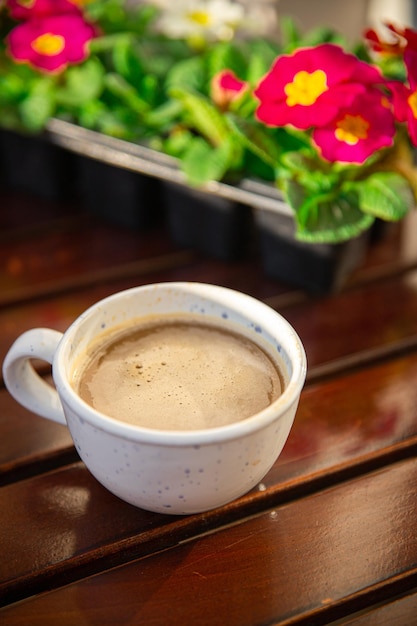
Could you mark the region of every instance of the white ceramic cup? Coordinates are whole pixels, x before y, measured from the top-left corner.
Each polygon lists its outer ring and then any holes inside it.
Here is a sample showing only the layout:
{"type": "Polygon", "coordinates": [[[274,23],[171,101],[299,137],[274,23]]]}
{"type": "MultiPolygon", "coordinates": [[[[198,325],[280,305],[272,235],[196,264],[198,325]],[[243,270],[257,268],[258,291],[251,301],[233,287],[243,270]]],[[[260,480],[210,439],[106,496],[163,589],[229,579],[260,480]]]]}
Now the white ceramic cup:
{"type": "Polygon", "coordinates": [[[68,426],[78,453],[92,474],[109,490],[124,500],[143,509],[172,514],[186,514],[208,510],[225,504],[247,492],[259,483],[277,459],[286,441],[293,422],[306,374],[306,356],[300,339],[287,321],[270,307],[251,297],[229,289],[201,283],[161,283],[135,288],[117,293],[95,304],[77,318],[64,334],[50,329],[35,328],[22,334],[10,348],[3,365],[4,381],[11,395],[26,408],[44,417],[68,426]],[[277,356],[285,379],[285,389],[281,396],[264,410],[246,419],[224,426],[192,431],[167,431],[130,425],[109,417],[92,408],[79,397],[70,382],[75,362],[84,354],[88,346],[102,331],[147,315],[189,312],[207,319],[214,318],[224,326],[232,325],[234,329],[246,335],[272,355],[277,356]],[[35,358],[51,363],[55,389],[37,374],[30,363],[35,358]]]}

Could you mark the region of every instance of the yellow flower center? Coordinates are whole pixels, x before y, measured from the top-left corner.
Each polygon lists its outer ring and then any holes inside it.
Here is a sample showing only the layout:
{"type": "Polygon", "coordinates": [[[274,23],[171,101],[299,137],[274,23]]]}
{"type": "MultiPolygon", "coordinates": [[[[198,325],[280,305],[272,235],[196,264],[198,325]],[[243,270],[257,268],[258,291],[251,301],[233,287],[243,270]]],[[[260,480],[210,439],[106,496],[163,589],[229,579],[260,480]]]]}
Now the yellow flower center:
{"type": "Polygon", "coordinates": [[[409,96],[407,101],[410,108],[411,108],[413,115],[414,118],[417,118],[417,91],[415,91],[409,96]]]}
{"type": "Polygon", "coordinates": [[[340,141],[352,145],[356,145],[359,141],[368,138],[368,131],[370,124],[362,116],[358,115],[355,116],[347,114],[342,120],[338,122],[335,134],[336,138],[340,141]]]}
{"type": "Polygon", "coordinates": [[[197,11],[191,11],[187,13],[187,15],[188,19],[197,24],[200,26],[207,27],[211,22],[211,17],[209,13],[208,12],[196,10],[197,11]]]}
{"type": "Polygon", "coordinates": [[[38,53],[47,56],[54,56],[58,54],[64,50],[65,46],[65,38],[60,35],[58,35],[51,33],[44,33],[32,41],[31,45],[33,50],[38,53]]]}
{"type": "Polygon", "coordinates": [[[18,0],[18,4],[26,8],[32,8],[36,1],[37,0],[18,0]]]}
{"type": "Polygon", "coordinates": [[[291,107],[296,105],[309,106],[315,103],[319,96],[323,94],[328,89],[327,84],[327,78],[326,73],[322,70],[317,70],[312,73],[303,70],[294,75],[293,83],[289,83],[285,86],[284,90],[287,97],[286,101],[287,105],[291,107]]]}

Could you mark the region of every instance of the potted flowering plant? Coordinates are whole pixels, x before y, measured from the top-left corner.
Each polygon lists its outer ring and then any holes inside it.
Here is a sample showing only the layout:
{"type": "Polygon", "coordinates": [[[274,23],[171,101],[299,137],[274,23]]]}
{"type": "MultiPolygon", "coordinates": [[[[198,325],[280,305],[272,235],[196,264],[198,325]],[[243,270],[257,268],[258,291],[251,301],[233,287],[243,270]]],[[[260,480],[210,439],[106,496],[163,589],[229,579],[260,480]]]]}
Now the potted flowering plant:
{"type": "MultiPolygon", "coordinates": [[[[128,50],[132,41],[146,31],[148,20],[152,18],[155,9],[148,7],[128,13],[122,2],[109,0],[98,2],[63,0],[7,0],[2,6],[0,16],[3,35],[0,52],[0,107],[2,128],[13,132],[3,132],[3,168],[12,184],[38,191],[44,195],[56,195],[74,176],[74,159],[69,159],[67,153],[46,140],[45,130],[49,121],[56,116],[109,135],[132,139],[135,134],[132,128],[140,126],[138,111],[154,104],[155,80],[146,82],[145,72],[136,71],[136,84],[140,83],[141,97],[137,95],[125,77],[129,72],[133,74],[135,59],[128,58],[128,50]]],[[[124,184],[134,188],[126,172],[124,184]]],[[[130,207],[132,215],[136,212],[130,207]]]]}
{"type": "MultiPolygon", "coordinates": [[[[266,271],[308,287],[324,280],[325,291],[338,283],[350,264],[344,253],[352,243],[357,263],[365,236],[376,218],[391,221],[401,219],[415,203],[416,183],[412,147],[417,144],[415,92],[417,85],[417,32],[390,26],[391,42],[387,45],[374,30],[366,34],[367,47],[360,45],[349,51],[339,36],[324,29],[301,36],[290,21],[283,20],[280,41],[270,41],[248,30],[242,6],[230,0],[183,1],[170,5],[164,0],[155,0],[139,4],[115,0],[5,0],[1,14],[3,39],[0,55],[0,106],[2,125],[13,130],[40,133],[58,119],[97,133],[151,149],[142,160],[153,178],[164,178],[154,153],[172,156],[183,177],[173,177],[182,185],[174,189],[200,201],[199,209],[190,208],[189,217],[202,208],[202,198],[212,198],[213,181],[219,181],[226,198],[214,198],[222,210],[231,208],[233,217],[227,228],[243,236],[233,220],[242,212],[242,190],[248,180],[259,181],[268,189],[266,195],[278,201],[266,211],[254,211],[273,257],[266,271]],[[342,273],[335,273],[322,265],[341,255],[342,273]],[[292,259],[292,243],[309,256],[297,262],[292,259]],[[284,225],[284,234],[270,235],[276,216],[284,225]],[[293,276],[288,265],[298,265],[293,276]]],[[[201,219],[186,217],[180,221],[187,226],[194,222],[201,237],[201,219]]],[[[100,140],[93,152],[98,164],[105,144],[100,140]]],[[[105,189],[101,204],[118,185],[105,189]]],[[[85,141],[78,152],[89,152],[85,141]]],[[[174,197],[173,188],[169,188],[167,198],[174,197]]]]}
{"type": "MultiPolygon", "coordinates": [[[[247,167],[248,152],[258,160],[258,169],[249,170],[249,175],[258,174],[274,182],[293,211],[296,236],[300,241],[333,244],[351,240],[370,228],[376,218],[391,221],[401,219],[415,203],[417,184],[413,146],[417,144],[413,96],[417,82],[417,33],[409,29],[401,30],[391,26],[391,31],[398,39],[397,45],[385,46],[373,31],[368,31],[367,39],[379,56],[371,63],[364,48],[359,52],[366,60],[346,51],[338,44],[326,42],[310,46],[300,46],[288,53],[280,53],[260,80],[252,82],[232,67],[225,69],[213,78],[211,85],[211,102],[183,86],[172,94],[181,100],[188,115],[187,122],[195,134],[182,130],[183,135],[189,134],[176,153],[190,179],[202,183],[205,175],[202,161],[210,168],[210,177],[214,177],[217,167],[221,177],[247,167]],[[387,64],[386,53],[391,57],[387,64]]],[[[171,136],[162,148],[170,151],[171,136]]]]}
{"type": "Polygon", "coordinates": [[[388,221],[400,220],[414,206],[417,186],[413,145],[417,145],[413,96],[417,81],[416,50],[417,33],[410,29],[399,29],[390,25],[391,35],[396,37],[395,44],[385,45],[374,30],[366,33],[368,48],[359,47],[356,54],[345,50],[338,42],[328,41],[307,45],[293,36],[291,50],[281,50],[261,77],[251,71],[250,60],[242,65],[229,48],[230,65],[211,78],[209,96],[204,95],[203,81],[195,88],[182,76],[182,84],[171,89],[171,95],[182,103],[186,122],[163,142],[162,149],[173,152],[180,160],[189,180],[199,184],[216,177],[239,175],[243,169],[246,176],[260,175],[276,184],[293,213],[289,216],[278,203],[275,210],[255,211],[255,217],[259,221],[264,262],[268,272],[306,287],[325,291],[339,285],[349,271],[361,260],[366,244],[365,237],[376,218],[388,221]]]}
{"type": "MultiPolygon", "coordinates": [[[[196,3],[178,2],[175,7],[160,9],[161,2],[127,3],[123,0],[6,0],[1,14],[3,30],[2,47],[0,51],[0,101],[1,123],[3,127],[36,135],[36,157],[30,157],[27,138],[13,133],[13,140],[19,144],[11,149],[9,136],[3,160],[10,175],[30,189],[46,179],[46,171],[54,172],[53,183],[70,172],[65,154],[57,154],[56,147],[41,173],[40,151],[45,152],[48,146],[38,139],[52,118],[65,120],[107,136],[164,149],[159,139],[170,137],[169,146],[178,145],[178,128],[183,124],[184,106],[170,91],[187,77],[187,86],[210,64],[212,73],[223,67],[228,55],[228,44],[244,14],[241,5],[227,0],[212,0],[196,3]],[[26,160],[29,164],[26,172],[22,166],[26,160]]],[[[94,204],[100,212],[114,212],[114,207],[124,206],[124,211],[117,210],[115,219],[136,226],[150,220],[137,209],[146,207],[146,202],[140,202],[142,197],[151,197],[153,205],[158,194],[151,179],[132,175],[129,171],[108,167],[99,159],[93,160],[80,159],[77,163],[77,170],[90,207],[94,204]],[[93,186],[90,182],[98,177],[101,183],[93,186]],[[113,197],[121,190],[123,198],[113,197]]],[[[237,211],[232,207],[233,218],[226,229],[236,237],[239,230],[237,211]]],[[[269,54],[262,67],[264,71],[276,50],[264,45],[269,54]]],[[[261,45],[261,41],[253,39],[252,46],[261,45]]],[[[214,248],[222,254],[220,248],[217,240],[214,248]]],[[[196,182],[186,175],[191,184],[196,182]]]]}

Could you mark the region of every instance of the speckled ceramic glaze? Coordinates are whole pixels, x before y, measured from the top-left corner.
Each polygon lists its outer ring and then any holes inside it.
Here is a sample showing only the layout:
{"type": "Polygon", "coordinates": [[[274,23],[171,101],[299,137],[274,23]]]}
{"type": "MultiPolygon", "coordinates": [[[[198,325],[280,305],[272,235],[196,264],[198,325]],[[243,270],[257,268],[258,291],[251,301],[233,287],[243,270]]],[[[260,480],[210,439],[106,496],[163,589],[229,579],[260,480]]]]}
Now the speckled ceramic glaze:
{"type": "Polygon", "coordinates": [[[259,483],[278,457],[286,441],[293,422],[306,373],[306,358],[300,339],[290,325],[277,313],[262,303],[244,294],[216,286],[196,283],[163,283],[135,288],[116,294],[94,305],[78,318],[64,334],[48,329],[33,329],[19,337],[9,351],[3,364],[4,379],[9,392],[23,405],[42,416],[67,425],[81,458],[94,476],[109,490],[127,502],[142,508],[162,513],[183,514],[208,510],[227,503],[248,491],[259,483]],[[149,314],[155,315],[188,312],[218,320],[225,326],[231,325],[251,338],[269,352],[278,356],[285,378],[285,391],[274,403],[254,416],[230,425],[198,431],[166,431],[133,426],[102,415],[80,399],[69,383],[74,365],[82,356],[93,339],[104,330],[149,314]],[[39,378],[30,364],[30,358],[40,358],[52,363],[56,391],[39,378]]]}

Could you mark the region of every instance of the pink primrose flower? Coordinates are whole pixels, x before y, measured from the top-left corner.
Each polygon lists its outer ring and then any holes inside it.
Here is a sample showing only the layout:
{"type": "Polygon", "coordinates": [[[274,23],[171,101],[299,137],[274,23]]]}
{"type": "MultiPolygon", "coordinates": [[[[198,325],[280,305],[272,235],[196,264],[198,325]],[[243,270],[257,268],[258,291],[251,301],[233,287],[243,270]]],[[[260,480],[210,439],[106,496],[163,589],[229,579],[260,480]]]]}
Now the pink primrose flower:
{"type": "Polygon", "coordinates": [[[17,25],[9,34],[7,40],[9,53],[16,61],[29,64],[35,68],[48,73],[58,73],[65,69],[68,64],[75,64],[83,61],[89,56],[88,43],[97,35],[94,26],[88,23],[79,14],[65,14],[30,20],[17,25]]]}
{"type": "Polygon", "coordinates": [[[256,114],[259,120],[270,126],[283,126],[289,124],[303,130],[316,126],[326,125],[336,116],[341,107],[347,107],[361,91],[363,84],[381,83],[383,79],[379,69],[360,60],[352,54],[345,52],[341,47],[334,44],[322,44],[315,47],[300,49],[293,54],[278,57],[268,74],[262,79],[254,93],[260,102],[256,114]]]}
{"type": "Polygon", "coordinates": [[[211,84],[211,97],[217,106],[223,110],[227,110],[231,103],[237,99],[246,91],[248,86],[246,82],[237,78],[233,71],[228,69],[223,70],[213,77],[211,84]]]}
{"type": "Polygon", "coordinates": [[[367,89],[364,85],[362,95],[357,95],[349,107],[340,110],[337,116],[324,127],[318,128],[313,131],[312,138],[322,157],[331,162],[340,162],[356,164],[361,164],[377,150],[393,145],[395,130],[395,120],[389,100],[377,89],[367,89]]]}
{"type": "Polygon", "coordinates": [[[409,50],[411,49],[417,51],[417,31],[413,29],[409,28],[402,29],[391,23],[384,23],[389,33],[389,40],[383,39],[377,31],[373,29],[366,30],[364,34],[365,40],[372,51],[378,54],[388,56],[401,56],[405,50],[409,50]]]}
{"type": "Polygon", "coordinates": [[[369,47],[374,53],[386,56],[393,56],[402,55],[406,42],[400,35],[392,24],[387,23],[385,25],[390,32],[390,40],[383,39],[375,29],[367,29],[364,33],[364,39],[369,47]]]}
{"type": "Polygon", "coordinates": [[[400,122],[406,123],[412,143],[417,147],[417,49],[407,49],[404,54],[404,60],[407,70],[408,86],[398,81],[388,83],[388,86],[392,93],[395,118],[400,122]]]}
{"type": "Polygon", "coordinates": [[[80,13],[80,8],[86,2],[82,0],[7,0],[6,3],[13,18],[17,20],[24,20],[31,19],[35,17],[43,17],[49,15],[56,15],[66,13],[80,13]]]}

